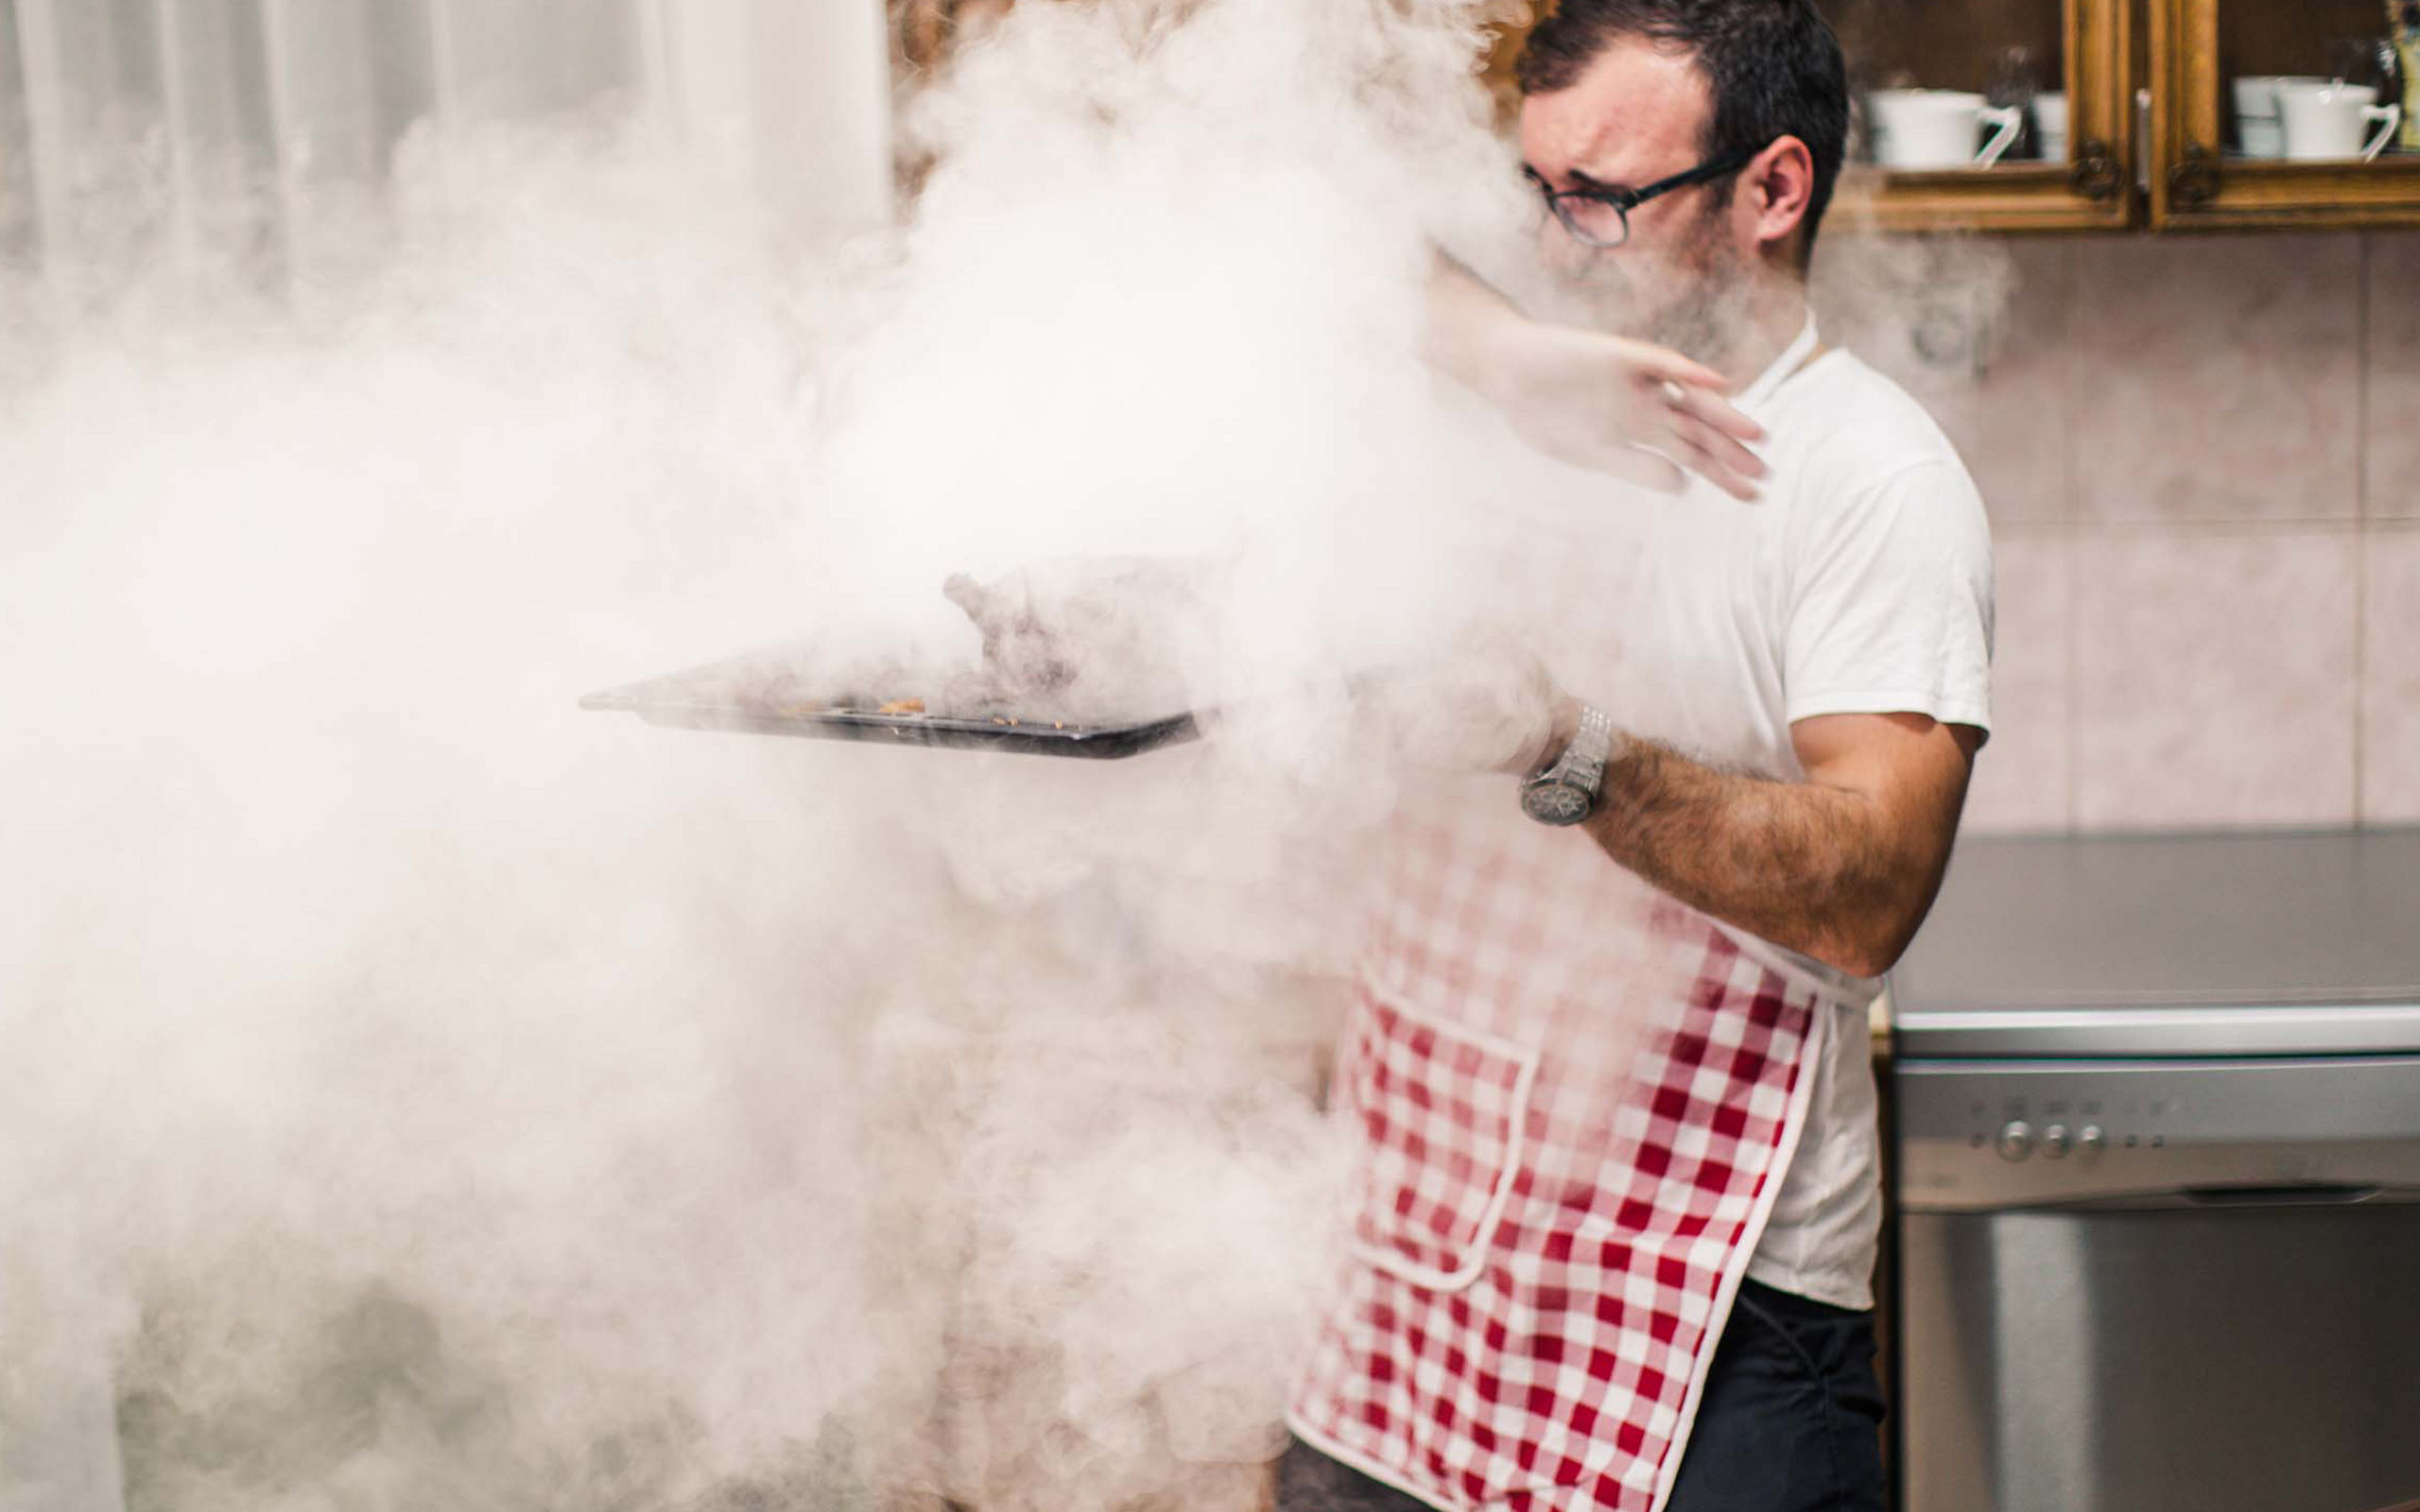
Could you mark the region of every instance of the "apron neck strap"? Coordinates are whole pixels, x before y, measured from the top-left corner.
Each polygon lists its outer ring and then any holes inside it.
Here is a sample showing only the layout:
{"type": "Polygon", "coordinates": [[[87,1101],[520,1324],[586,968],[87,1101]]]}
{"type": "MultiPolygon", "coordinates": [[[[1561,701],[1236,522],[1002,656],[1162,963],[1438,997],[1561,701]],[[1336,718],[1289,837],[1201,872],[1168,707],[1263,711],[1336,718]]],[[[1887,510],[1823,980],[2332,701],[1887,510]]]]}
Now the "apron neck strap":
{"type": "Polygon", "coordinates": [[[1815,318],[1810,311],[1797,335],[1773,361],[1732,401],[1736,405],[1744,406],[1763,402],[1807,361],[1817,347],[1818,335],[1815,318]]]}

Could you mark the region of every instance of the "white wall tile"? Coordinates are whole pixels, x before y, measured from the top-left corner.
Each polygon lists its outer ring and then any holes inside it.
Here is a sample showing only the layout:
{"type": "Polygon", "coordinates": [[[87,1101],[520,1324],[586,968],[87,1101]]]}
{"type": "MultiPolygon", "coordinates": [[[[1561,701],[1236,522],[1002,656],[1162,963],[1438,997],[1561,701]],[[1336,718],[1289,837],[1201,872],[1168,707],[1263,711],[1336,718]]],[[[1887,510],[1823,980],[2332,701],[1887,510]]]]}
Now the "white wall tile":
{"type": "Polygon", "coordinates": [[[2361,243],[2352,235],[2319,233],[2197,238],[2096,237],[2078,244],[2073,334],[2073,436],[2077,514],[2091,521],[2287,522],[2349,520],[2360,513],[2361,243]]]}
{"type": "Polygon", "coordinates": [[[2360,538],[2349,530],[2233,534],[2171,532],[2079,535],[2074,561],[2077,821],[2094,829],[2350,823],[2355,816],[2356,595],[2360,538]]]}
{"type": "Polygon", "coordinates": [[[2360,730],[2360,817],[2366,822],[2420,822],[2420,528],[2369,531],[2365,541],[2360,730]]]}
{"type": "Polygon", "coordinates": [[[1996,623],[1992,681],[1993,736],[1979,756],[1963,825],[1970,833],[2064,830],[2072,824],[2070,756],[2073,713],[2069,668],[2072,614],[2068,543],[2063,533],[2048,532],[1998,538],[1995,544],[1996,623]]]}
{"type": "Polygon", "coordinates": [[[2371,519],[2420,520],[2420,232],[2380,232],[2368,235],[2366,312],[2368,364],[2364,422],[2364,513],[2371,519]]]}

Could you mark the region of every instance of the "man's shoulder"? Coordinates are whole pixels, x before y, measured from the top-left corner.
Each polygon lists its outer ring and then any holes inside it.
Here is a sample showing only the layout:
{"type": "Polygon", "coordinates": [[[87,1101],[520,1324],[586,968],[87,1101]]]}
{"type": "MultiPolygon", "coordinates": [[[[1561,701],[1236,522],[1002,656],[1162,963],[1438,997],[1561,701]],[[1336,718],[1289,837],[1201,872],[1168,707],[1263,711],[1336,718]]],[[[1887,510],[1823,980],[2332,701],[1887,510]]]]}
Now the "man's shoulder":
{"type": "Polygon", "coordinates": [[[1982,519],[1983,502],[1954,443],[1916,396],[1849,351],[1834,348],[1804,371],[1772,419],[1777,436],[1788,436],[1794,484],[1786,532],[1793,537],[1828,528],[1826,522],[1874,518],[1877,510],[1920,499],[1933,501],[1927,512],[1982,519]]]}
{"type": "Polygon", "coordinates": [[[1906,468],[1927,463],[1945,463],[1965,472],[1955,445],[1923,404],[1895,381],[1846,349],[1832,349],[1811,365],[1785,397],[1790,402],[1777,420],[1792,431],[1805,457],[1843,485],[1871,482],[1906,468]]]}

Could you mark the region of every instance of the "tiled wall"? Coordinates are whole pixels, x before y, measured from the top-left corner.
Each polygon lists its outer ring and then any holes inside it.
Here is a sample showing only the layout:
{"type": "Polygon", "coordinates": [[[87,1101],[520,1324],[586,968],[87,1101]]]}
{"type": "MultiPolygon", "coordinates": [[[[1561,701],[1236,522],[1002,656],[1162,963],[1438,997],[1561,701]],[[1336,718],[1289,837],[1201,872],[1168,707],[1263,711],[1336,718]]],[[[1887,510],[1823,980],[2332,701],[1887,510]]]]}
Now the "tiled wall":
{"type": "Polygon", "coordinates": [[[2009,244],[2019,282],[1999,340],[1978,374],[1911,380],[1964,452],[1994,517],[1999,585],[1995,738],[1981,756],[1967,817],[1970,830],[2035,831],[2420,822],[2420,233],[2044,238],[2009,244]]]}

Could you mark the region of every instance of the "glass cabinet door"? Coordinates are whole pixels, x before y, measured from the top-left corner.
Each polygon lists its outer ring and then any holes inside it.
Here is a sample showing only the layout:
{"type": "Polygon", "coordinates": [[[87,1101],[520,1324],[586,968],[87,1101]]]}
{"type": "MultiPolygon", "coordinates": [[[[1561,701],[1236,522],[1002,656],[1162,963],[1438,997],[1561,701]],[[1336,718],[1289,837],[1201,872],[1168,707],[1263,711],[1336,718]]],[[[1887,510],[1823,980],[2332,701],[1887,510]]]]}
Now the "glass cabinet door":
{"type": "Polygon", "coordinates": [[[1858,124],[1844,198],[1865,204],[1882,229],[1960,228],[2011,230],[2124,226],[2130,216],[2126,13],[2123,0],[2001,0],[1993,4],[1943,4],[1938,0],[1834,0],[1824,8],[1843,43],[1858,124]]]}
{"type": "Polygon", "coordinates": [[[2420,0],[2150,0],[2152,94],[2150,115],[2152,215],[2157,226],[2284,225],[2332,226],[2420,224],[2420,0]]]}

